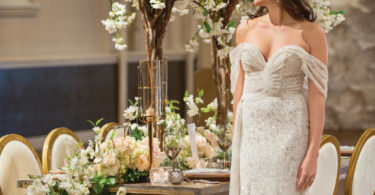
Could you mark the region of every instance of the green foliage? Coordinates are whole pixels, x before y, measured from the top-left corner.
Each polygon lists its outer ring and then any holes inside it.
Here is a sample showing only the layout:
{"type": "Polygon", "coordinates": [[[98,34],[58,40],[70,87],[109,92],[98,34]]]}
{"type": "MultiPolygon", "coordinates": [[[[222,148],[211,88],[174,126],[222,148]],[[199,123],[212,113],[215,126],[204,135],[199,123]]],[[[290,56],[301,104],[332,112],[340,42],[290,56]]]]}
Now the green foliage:
{"type": "Polygon", "coordinates": [[[97,127],[104,119],[105,118],[100,118],[102,119],[98,119],[95,123],[93,121],[89,120],[86,121],[89,122],[92,126],[93,127],[97,127]]]}
{"type": "Polygon", "coordinates": [[[198,97],[202,97],[204,94],[204,89],[198,89],[198,97]]]}
{"type": "Polygon", "coordinates": [[[228,25],[228,28],[227,28],[229,32],[229,27],[235,28],[236,24],[236,22],[235,21],[231,21],[228,25]]]}
{"type": "Polygon", "coordinates": [[[181,103],[177,100],[168,100],[168,107],[173,111],[179,110],[179,108],[173,104],[177,104],[181,103]]]}
{"type": "Polygon", "coordinates": [[[137,101],[134,102],[130,99],[128,99],[129,104],[132,106],[137,106],[139,102],[137,101]]]}
{"type": "Polygon", "coordinates": [[[187,98],[189,95],[188,89],[187,91],[186,89],[184,96],[185,97],[187,98]]]}
{"type": "Polygon", "coordinates": [[[95,173],[94,178],[90,179],[90,182],[93,182],[92,187],[96,195],[97,194],[101,194],[103,191],[105,187],[110,187],[114,186],[117,182],[117,181],[116,177],[112,176],[105,177],[99,176],[96,174],[95,173]]]}
{"type": "Polygon", "coordinates": [[[206,16],[208,15],[208,12],[206,8],[204,8],[204,12],[203,15],[206,16]]]}
{"type": "Polygon", "coordinates": [[[210,25],[205,21],[204,22],[205,31],[208,33],[210,33],[211,29],[210,25]]]}
{"type": "Polygon", "coordinates": [[[127,169],[126,173],[122,176],[121,177],[124,181],[126,183],[145,182],[146,181],[149,173],[146,171],[142,172],[138,170],[128,169],[127,169]]]}
{"type": "Polygon", "coordinates": [[[39,175],[32,175],[28,174],[28,177],[31,179],[35,179],[33,180],[37,179],[41,179],[41,176],[39,175]]]}
{"type": "Polygon", "coordinates": [[[202,107],[201,110],[202,112],[206,113],[210,112],[210,109],[206,108],[207,107],[202,107]]]}
{"type": "Polygon", "coordinates": [[[141,140],[142,140],[142,134],[143,136],[142,130],[141,132],[138,128],[138,125],[133,131],[131,135],[131,136],[135,138],[136,141],[141,140]]]}
{"type": "Polygon", "coordinates": [[[347,13],[343,10],[339,10],[341,11],[331,11],[331,14],[335,15],[340,14],[344,15],[347,13]]]}

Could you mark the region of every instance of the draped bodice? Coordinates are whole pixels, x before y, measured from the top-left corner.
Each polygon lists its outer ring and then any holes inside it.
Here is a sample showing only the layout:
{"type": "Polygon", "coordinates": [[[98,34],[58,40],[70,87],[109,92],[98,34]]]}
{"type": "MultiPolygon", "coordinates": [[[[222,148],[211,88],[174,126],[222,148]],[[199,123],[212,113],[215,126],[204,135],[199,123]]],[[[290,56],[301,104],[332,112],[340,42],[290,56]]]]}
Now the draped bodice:
{"type": "Polygon", "coordinates": [[[266,61],[261,52],[254,44],[244,42],[240,44],[230,52],[231,68],[231,90],[234,94],[235,86],[238,78],[240,62],[242,64],[245,74],[243,93],[244,95],[253,94],[272,96],[280,96],[288,94],[302,93],[303,87],[307,87],[306,81],[309,77],[322,93],[325,97],[327,93],[328,71],[327,66],[318,59],[306,52],[302,47],[295,45],[288,45],[283,47],[278,50],[266,61]]]}

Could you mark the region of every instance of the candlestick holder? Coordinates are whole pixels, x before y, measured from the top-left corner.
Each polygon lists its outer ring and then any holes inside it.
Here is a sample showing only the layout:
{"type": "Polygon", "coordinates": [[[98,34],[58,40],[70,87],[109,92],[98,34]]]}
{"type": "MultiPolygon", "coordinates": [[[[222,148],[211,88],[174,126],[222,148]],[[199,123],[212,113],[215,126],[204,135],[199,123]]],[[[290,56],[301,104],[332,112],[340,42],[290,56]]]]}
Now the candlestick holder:
{"type": "Polygon", "coordinates": [[[149,146],[149,154],[150,170],[152,163],[153,139],[154,136],[157,136],[162,144],[162,136],[163,134],[162,129],[156,126],[156,122],[159,120],[163,113],[166,105],[167,93],[167,64],[166,60],[154,60],[150,61],[144,60],[140,62],[138,67],[138,87],[139,105],[139,109],[140,121],[146,124],[148,128],[149,146]]]}

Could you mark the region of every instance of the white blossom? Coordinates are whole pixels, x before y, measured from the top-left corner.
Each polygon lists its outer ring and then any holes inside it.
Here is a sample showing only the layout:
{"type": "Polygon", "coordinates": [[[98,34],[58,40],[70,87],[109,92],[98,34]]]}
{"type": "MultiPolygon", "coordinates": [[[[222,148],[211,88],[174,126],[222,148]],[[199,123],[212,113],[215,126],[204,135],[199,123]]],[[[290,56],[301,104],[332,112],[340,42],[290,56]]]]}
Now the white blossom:
{"type": "Polygon", "coordinates": [[[246,22],[249,18],[249,16],[245,15],[247,16],[242,16],[240,21],[241,23],[246,22]]]}
{"type": "Polygon", "coordinates": [[[212,110],[216,110],[217,108],[217,98],[216,98],[206,107],[212,110]]]}
{"type": "Polygon", "coordinates": [[[114,14],[115,15],[121,15],[125,14],[126,10],[126,6],[122,4],[121,4],[118,2],[114,2],[112,5],[112,11],[114,14]]]}
{"type": "Polygon", "coordinates": [[[164,9],[165,7],[165,3],[160,0],[150,0],[150,5],[151,3],[152,8],[157,9],[164,9]]]}
{"type": "Polygon", "coordinates": [[[317,17],[315,23],[319,24],[325,31],[327,33],[340,23],[344,21],[346,19],[345,18],[341,13],[337,13],[333,12],[332,11],[329,6],[330,6],[330,1],[328,0],[310,0],[310,3],[315,12],[317,17]]]}
{"type": "Polygon", "coordinates": [[[232,48],[233,47],[226,46],[225,47],[219,50],[218,51],[218,56],[222,58],[225,58],[231,50],[232,48]]]}
{"type": "Polygon", "coordinates": [[[138,110],[139,109],[135,106],[129,106],[124,112],[123,116],[128,120],[131,121],[135,119],[136,119],[137,114],[138,110]]]}
{"type": "Polygon", "coordinates": [[[96,134],[100,134],[99,133],[101,129],[98,127],[93,127],[92,131],[93,130],[96,134]]]}
{"type": "Polygon", "coordinates": [[[127,192],[125,188],[124,187],[120,187],[117,192],[116,195],[126,195],[127,192]]]}
{"type": "Polygon", "coordinates": [[[108,19],[104,20],[101,21],[101,22],[105,27],[106,31],[107,31],[111,34],[116,32],[117,31],[117,27],[116,26],[115,21],[108,19]]]}

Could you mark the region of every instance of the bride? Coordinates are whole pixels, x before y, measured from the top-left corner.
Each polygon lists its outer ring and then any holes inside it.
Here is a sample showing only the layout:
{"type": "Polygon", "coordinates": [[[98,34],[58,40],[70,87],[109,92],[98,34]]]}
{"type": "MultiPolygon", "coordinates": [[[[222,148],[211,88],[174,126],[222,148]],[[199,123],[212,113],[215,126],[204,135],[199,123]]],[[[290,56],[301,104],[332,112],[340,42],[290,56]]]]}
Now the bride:
{"type": "Polygon", "coordinates": [[[315,16],[309,4],[304,0],[254,0],[254,4],[261,8],[247,21],[242,23],[237,27],[236,40],[237,46],[230,52],[231,68],[231,91],[234,96],[233,110],[235,114],[233,138],[233,149],[232,168],[230,186],[230,194],[273,195],[283,195],[304,194],[314,181],[314,177],[316,173],[320,141],[324,123],[328,76],[327,64],[327,45],[324,30],[318,25],[314,23],[315,16]],[[303,88],[308,88],[306,99],[303,93],[303,88]]]}

